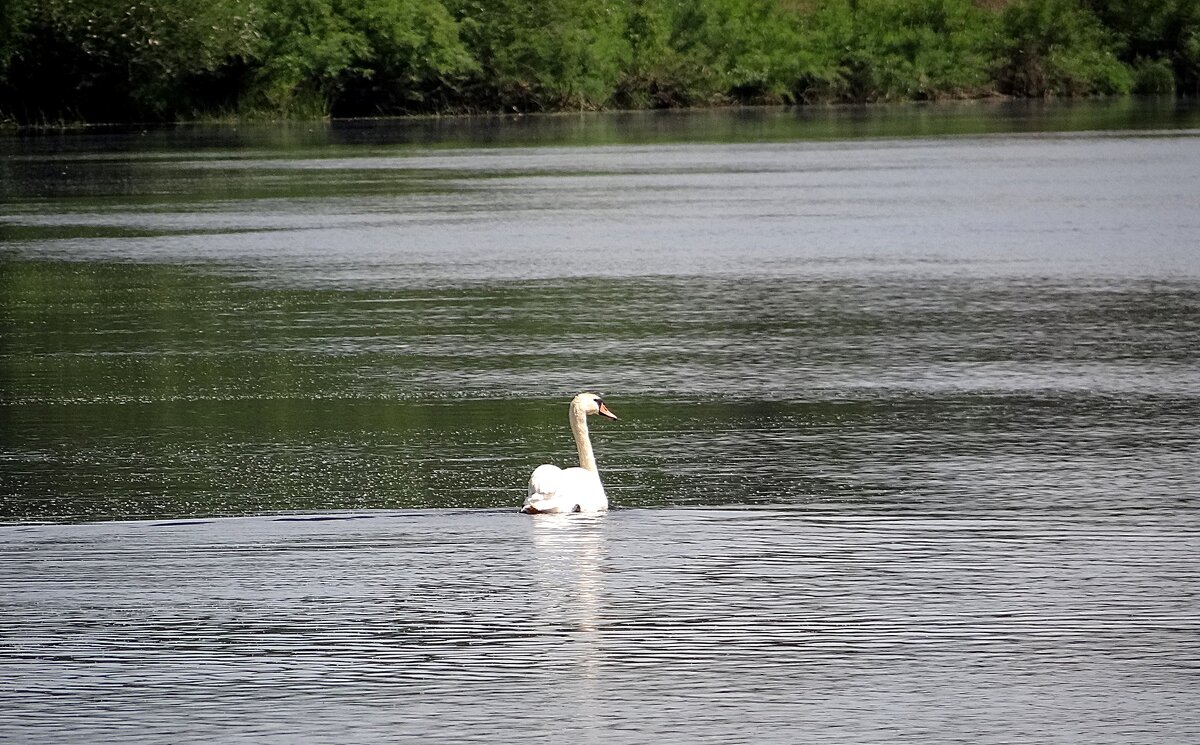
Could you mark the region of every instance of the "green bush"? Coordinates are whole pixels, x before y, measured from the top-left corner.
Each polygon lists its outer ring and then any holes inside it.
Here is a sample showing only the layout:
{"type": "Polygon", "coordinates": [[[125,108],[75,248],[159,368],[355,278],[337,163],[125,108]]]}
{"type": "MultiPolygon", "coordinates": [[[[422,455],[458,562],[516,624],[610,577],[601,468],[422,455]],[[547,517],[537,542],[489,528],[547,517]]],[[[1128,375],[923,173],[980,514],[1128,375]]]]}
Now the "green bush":
{"type": "Polygon", "coordinates": [[[721,98],[721,83],[714,66],[681,49],[679,34],[681,20],[692,6],[663,0],[645,0],[632,3],[626,18],[625,36],[629,43],[629,58],[617,81],[611,100],[613,105],[625,108],[659,108],[692,106],[715,102],[721,98]]]}
{"type": "Polygon", "coordinates": [[[775,0],[695,0],[682,5],[683,11],[676,17],[671,42],[675,51],[700,69],[707,71],[707,81],[715,96],[748,103],[778,103],[791,101],[804,64],[801,23],[798,17],[782,10],[775,0]]]}
{"type": "Polygon", "coordinates": [[[1119,57],[1139,69],[1137,87],[1150,84],[1160,90],[1165,89],[1158,61],[1168,61],[1174,79],[1170,87],[1196,95],[1200,94],[1200,3],[1196,0],[1090,0],[1089,6],[1100,20],[1113,32],[1119,57]],[[1141,78],[1146,75],[1152,76],[1148,81],[1141,78]]]}
{"type": "Polygon", "coordinates": [[[478,66],[459,36],[459,25],[439,0],[365,0],[347,5],[346,15],[353,27],[360,30],[367,42],[367,51],[341,79],[341,92],[334,110],[352,114],[393,113],[400,111],[430,111],[450,107],[458,102],[467,77],[478,72],[478,66]]]}
{"type": "Polygon", "coordinates": [[[485,108],[522,111],[570,108],[596,108],[608,104],[632,52],[626,36],[628,3],[597,3],[580,0],[468,0],[450,8],[461,24],[463,39],[478,65],[478,73],[469,83],[468,98],[485,108]]]}
{"type": "Polygon", "coordinates": [[[849,97],[846,51],[853,44],[854,16],[849,0],[822,3],[816,8],[787,9],[775,0],[690,0],[675,3],[651,0],[637,4],[629,35],[634,42],[632,63],[622,91],[635,90],[639,94],[619,97],[661,105],[686,105],[729,102],[752,103],[785,103],[836,100],[849,97]]]}
{"type": "Polygon", "coordinates": [[[320,116],[339,106],[347,114],[389,113],[430,108],[427,98],[441,103],[453,98],[460,80],[476,68],[459,36],[458,24],[438,0],[267,0],[260,26],[263,43],[257,51],[255,71],[243,98],[243,108],[287,116],[320,116]]]}
{"type": "Polygon", "coordinates": [[[365,57],[370,48],[367,40],[335,6],[336,0],[268,0],[260,27],[263,38],[252,83],[243,103],[253,110],[264,110],[282,115],[317,116],[325,114],[338,92],[342,76],[350,71],[355,60],[365,57]]]}
{"type": "Polygon", "coordinates": [[[1142,60],[1135,64],[1133,72],[1133,92],[1148,95],[1166,95],[1175,93],[1175,76],[1170,61],[1165,59],[1157,60],[1142,60]]]}
{"type": "Polygon", "coordinates": [[[1019,96],[1043,97],[1057,95],[1073,96],[1130,93],[1133,83],[1129,68],[1118,59],[1114,52],[1114,39],[1094,15],[1074,0],[1023,0],[1006,8],[1001,17],[1000,62],[995,76],[1003,92],[1019,96]]]}
{"type": "Polygon", "coordinates": [[[0,30],[6,37],[0,44],[0,75],[6,100],[4,108],[24,121],[66,118],[125,120],[140,118],[169,118],[192,104],[190,85],[198,78],[220,76],[243,65],[256,44],[254,6],[247,0],[212,0],[203,4],[180,0],[94,0],[84,3],[67,0],[8,0],[0,30]]]}
{"type": "Polygon", "coordinates": [[[24,41],[25,29],[29,21],[30,9],[28,3],[21,0],[9,0],[0,6],[0,81],[6,75],[11,61],[24,47],[24,41]]]}
{"type": "Polygon", "coordinates": [[[0,118],[22,121],[172,119],[235,112],[242,116],[301,117],[488,110],[518,111],[752,103],[917,100],[990,95],[1043,96],[1182,92],[1200,94],[1200,0],[611,0],[603,4],[582,0],[205,0],[1,0],[0,5],[0,118]]]}
{"type": "Polygon", "coordinates": [[[793,99],[806,103],[852,99],[859,93],[852,89],[855,65],[856,33],[856,19],[850,0],[832,0],[823,3],[814,11],[800,15],[800,47],[798,54],[801,62],[799,74],[793,84],[793,99]]]}
{"type": "Polygon", "coordinates": [[[990,91],[990,71],[994,64],[988,48],[995,34],[993,15],[977,8],[968,0],[859,0],[854,16],[854,32],[845,64],[851,95],[860,100],[920,100],[981,95],[990,91]]]}

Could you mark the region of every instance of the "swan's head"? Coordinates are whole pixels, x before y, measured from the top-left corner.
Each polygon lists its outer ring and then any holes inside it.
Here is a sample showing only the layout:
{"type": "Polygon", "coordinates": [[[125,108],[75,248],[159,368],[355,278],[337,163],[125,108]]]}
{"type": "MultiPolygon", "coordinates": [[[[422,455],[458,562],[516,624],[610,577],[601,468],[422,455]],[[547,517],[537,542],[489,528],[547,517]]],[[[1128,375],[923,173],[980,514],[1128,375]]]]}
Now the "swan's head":
{"type": "Polygon", "coordinates": [[[580,412],[584,415],[593,415],[597,414],[613,420],[618,420],[617,416],[609,410],[602,398],[597,394],[589,392],[579,393],[572,401],[571,406],[572,411],[580,412]]]}

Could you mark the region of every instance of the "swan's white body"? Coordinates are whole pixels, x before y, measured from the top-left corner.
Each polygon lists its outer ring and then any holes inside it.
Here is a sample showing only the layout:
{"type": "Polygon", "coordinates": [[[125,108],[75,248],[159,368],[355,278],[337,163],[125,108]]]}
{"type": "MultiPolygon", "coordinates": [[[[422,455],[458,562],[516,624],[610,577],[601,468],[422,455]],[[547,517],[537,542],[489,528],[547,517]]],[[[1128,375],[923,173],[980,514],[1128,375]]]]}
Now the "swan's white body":
{"type": "Polygon", "coordinates": [[[551,464],[542,465],[535,469],[529,481],[528,496],[520,511],[533,514],[548,513],[597,512],[608,510],[608,501],[597,468],[590,440],[586,418],[590,414],[598,414],[613,419],[618,419],[606,406],[600,397],[592,393],[581,393],[572,400],[569,411],[569,419],[581,466],[562,469],[551,464]]]}

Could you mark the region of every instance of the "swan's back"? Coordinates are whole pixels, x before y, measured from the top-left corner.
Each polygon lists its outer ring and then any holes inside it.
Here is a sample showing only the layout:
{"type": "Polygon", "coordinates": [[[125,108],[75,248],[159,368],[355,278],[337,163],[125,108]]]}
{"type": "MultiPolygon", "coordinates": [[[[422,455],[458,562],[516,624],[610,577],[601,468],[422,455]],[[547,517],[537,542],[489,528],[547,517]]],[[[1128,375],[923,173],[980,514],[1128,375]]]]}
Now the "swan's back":
{"type": "Polygon", "coordinates": [[[531,475],[527,497],[521,511],[528,513],[551,513],[594,512],[607,510],[608,502],[598,473],[579,467],[561,469],[549,463],[538,467],[531,475]]]}

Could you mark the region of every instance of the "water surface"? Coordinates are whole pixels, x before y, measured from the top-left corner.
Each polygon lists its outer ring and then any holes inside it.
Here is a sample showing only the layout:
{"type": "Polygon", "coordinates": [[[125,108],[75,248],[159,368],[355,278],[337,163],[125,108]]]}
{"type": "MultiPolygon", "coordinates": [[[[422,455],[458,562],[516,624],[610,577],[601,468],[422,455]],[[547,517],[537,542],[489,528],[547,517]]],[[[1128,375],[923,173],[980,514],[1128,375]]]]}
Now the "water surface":
{"type": "Polygon", "coordinates": [[[519,740],[546,742],[1196,742],[1200,443],[1200,117],[1194,103],[1126,102],[750,111],[76,133],[0,139],[0,336],[0,676],[0,739],[28,742],[519,740]],[[533,466],[572,458],[565,403],[582,388],[599,390],[622,419],[591,428],[613,512],[595,518],[535,519],[515,513],[533,466]]]}
{"type": "Polygon", "coordinates": [[[1196,528],[1157,518],[1103,519],[1024,517],[923,518],[900,514],[872,519],[838,511],[810,515],[787,510],[673,510],[620,510],[600,518],[528,518],[509,511],[414,511],[320,520],[228,519],[213,523],[105,523],[71,530],[34,526],[9,531],[0,576],[10,591],[5,623],[22,631],[9,639],[3,664],[9,684],[0,726],[18,742],[173,741],[427,741],[432,735],[461,741],[716,742],[1188,742],[1197,731],[1196,528]]]}

